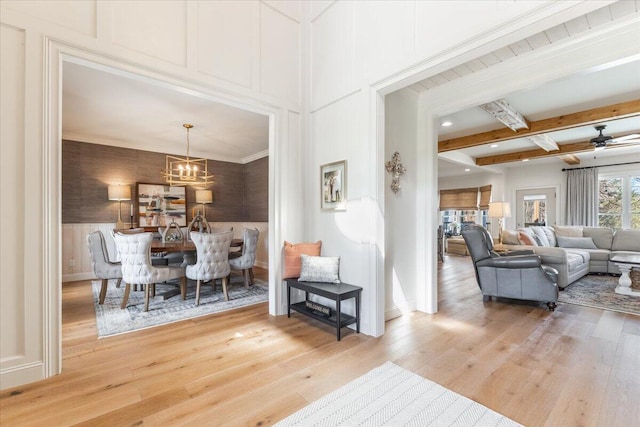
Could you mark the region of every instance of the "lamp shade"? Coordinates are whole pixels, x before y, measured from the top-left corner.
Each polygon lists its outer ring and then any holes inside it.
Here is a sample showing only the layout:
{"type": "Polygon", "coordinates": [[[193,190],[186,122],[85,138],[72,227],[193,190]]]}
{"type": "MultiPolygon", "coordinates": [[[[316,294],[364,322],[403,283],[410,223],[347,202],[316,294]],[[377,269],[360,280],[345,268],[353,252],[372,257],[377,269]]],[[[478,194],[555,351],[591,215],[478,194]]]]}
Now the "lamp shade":
{"type": "Polygon", "coordinates": [[[211,190],[196,190],[195,195],[196,199],[196,203],[204,204],[211,203],[212,203],[213,199],[213,194],[211,190]]]}
{"type": "Polygon", "coordinates": [[[511,213],[510,206],[509,202],[500,201],[496,202],[489,202],[489,210],[488,215],[489,217],[500,218],[507,217],[505,218],[511,217],[511,213]]]}
{"type": "Polygon", "coordinates": [[[108,199],[113,201],[114,200],[116,201],[131,200],[131,190],[130,186],[126,185],[108,185],[108,199]]]}

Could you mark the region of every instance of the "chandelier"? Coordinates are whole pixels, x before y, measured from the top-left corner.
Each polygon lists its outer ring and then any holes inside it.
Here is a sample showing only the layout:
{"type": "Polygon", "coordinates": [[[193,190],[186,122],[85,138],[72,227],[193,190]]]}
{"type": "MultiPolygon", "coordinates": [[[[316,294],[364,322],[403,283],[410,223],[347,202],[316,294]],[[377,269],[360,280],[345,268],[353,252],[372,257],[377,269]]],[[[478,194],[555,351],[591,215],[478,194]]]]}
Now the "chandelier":
{"type": "Polygon", "coordinates": [[[213,183],[213,175],[208,175],[208,167],[206,159],[192,159],[189,155],[190,151],[189,130],[195,126],[188,124],[182,124],[187,131],[187,150],[185,158],[170,155],[166,155],[166,164],[165,168],[162,172],[165,182],[171,186],[184,186],[188,185],[201,186],[207,186],[213,183]]]}

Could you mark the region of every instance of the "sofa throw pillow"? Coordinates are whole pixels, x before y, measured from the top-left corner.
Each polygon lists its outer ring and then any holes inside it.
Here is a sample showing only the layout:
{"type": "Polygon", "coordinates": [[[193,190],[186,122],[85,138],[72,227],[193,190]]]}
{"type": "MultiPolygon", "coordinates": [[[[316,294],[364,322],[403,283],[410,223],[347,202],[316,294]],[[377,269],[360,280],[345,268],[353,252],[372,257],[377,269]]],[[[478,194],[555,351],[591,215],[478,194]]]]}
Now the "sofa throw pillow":
{"type": "Polygon", "coordinates": [[[299,243],[295,244],[285,241],[284,244],[284,268],[283,279],[292,278],[297,278],[300,276],[301,268],[301,260],[300,256],[303,254],[313,256],[320,256],[322,242],[320,240],[314,243],[309,242],[307,243],[299,243]]]}
{"type": "Polygon", "coordinates": [[[502,243],[506,245],[519,245],[520,243],[518,239],[518,232],[514,230],[503,230],[502,233],[502,243]]]}
{"type": "Polygon", "coordinates": [[[569,237],[557,236],[558,246],[562,248],[590,249],[598,249],[591,237],[569,237]]]}
{"type": "Polygon", "coordinates": [[[534,246],[539,246],[533,236],[530,235],[525,232],[519,230],[518,235],[518,239],[521,245],[534,246]]]}
{"type": "Polygon", "coordinates": [[[339,274],[339,265],[340,257],[330,257],[310,256],[302,254],[301,257],[301,270],[299,279],[297,280],[300,281],[334,283],[340,283],[339,274]]]}
{"type": "Polygon", "coordinates": [[[543,227],[539,226],[531,226],[533,227],[529,227],[533,232],[535,238],[539,245],[539,246],[543,246],[547,247],[551,245],[543,229],[543,227]]]}
{"type": "Polygon", "coordinates": [[[559,226],[555,225],[553,228],[557,236],[570,237],[583,237],[583,226],[559,226]]]}

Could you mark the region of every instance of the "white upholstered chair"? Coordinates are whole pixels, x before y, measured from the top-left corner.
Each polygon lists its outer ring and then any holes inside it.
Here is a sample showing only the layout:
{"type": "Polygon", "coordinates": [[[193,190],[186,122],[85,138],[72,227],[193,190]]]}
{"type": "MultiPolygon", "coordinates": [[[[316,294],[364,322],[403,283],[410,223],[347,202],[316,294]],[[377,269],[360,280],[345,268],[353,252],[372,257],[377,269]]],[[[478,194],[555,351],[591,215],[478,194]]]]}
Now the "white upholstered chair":
{"type": "Polygon", "coordinates": [[[180,279],[180,286],[182,299],[186,299],[186,284],[185,271],[184,267],[178,266],[153,266],[151,262],[150,250],[153,237],[153,233],[124,234],[116,232],[114,237],[121,257],[122,273],[122,277],[126,284],[125,293],[123,304],[126,304],[130,289],[130,284],[136,284],[145,285],[145,305],[144,310],[148,311],[150,290],[155,293],[155,284],[174,279],[180,279]]]}
{"type": "Polygon", "coordinates": [[[209,233],[191,232],[190,236],[196,247],[197,256],[197,260],[196,264],[186,266],[186,276],[190,279],[197,281],[196,294],[196,305],[199,305],[201,282],[212,281],[213,290],[215,290],[215,279],[222,279],[222,285],[225,301],[229,300],[227,287],[230,270],[229,262],[228,258],[231,241],[233,237],[233,231],[218,233],[209,233]]]}
{"type": "Polygon", "coordinates": [[[116,287],[119,287],[122,279],[121,263],[117,262],[110,262],[108,253],[104,236],[101,231],[95,231],[87,234],[87,242],[93,270],[96,277],[102,281],[99,297],[99,304],[103,304],[105,299],[109,279],[117,279],[116,287]]]}
{"type": "Polygon", "coordinates": [[[229,260],[229,263],[232,270],[240,270],[243,274],[245,283],[245,287],[248,287],[249,283],[254,284],[254,276],[253,269],[256,259],[256,254],[259,231],[258,229],[249,229],[245,228],[244,231],[242,251],[240,256],[229,260]]]}

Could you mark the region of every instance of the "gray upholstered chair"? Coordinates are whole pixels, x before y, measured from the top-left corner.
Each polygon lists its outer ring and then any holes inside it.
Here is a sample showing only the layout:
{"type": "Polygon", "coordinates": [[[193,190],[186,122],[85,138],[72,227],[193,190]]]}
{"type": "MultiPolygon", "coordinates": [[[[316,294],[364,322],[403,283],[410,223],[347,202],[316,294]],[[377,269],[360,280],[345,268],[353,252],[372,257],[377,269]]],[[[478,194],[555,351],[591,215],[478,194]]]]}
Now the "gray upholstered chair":
{"type": "Polygon", "coordinates": [[[203,233],[192,231],[190,236],[196,247],[197,261],[194,265],[188,265],[186,268],[186,274],[187,278],[197,281],[196,292],[196,305],[199,305],[201,282],[212,281],[213,290],[215,291],[215,279],[221,279],[224,297],[227,302],[229,300],[227,287],[230,270],[229,262],[228,258],[231,241],[233,238],[233,231],[218,233],[203,233]]]}
{"type": "Polygon", "coordinates": [[[511,253],[502,256],[493,251],[493,240],[488,232],[483,226],[473,224],[463,229],[462,234],[473,261],[477,280],[485,301],[489,301],[493,297],[499,297],[546,302],[550,312],[555,309],[558,296],[557,276],[558,272],[554,268],[542,265],[540,257],[528,251],[511,253]]]}
{"type": "Polygon", "coordinates": [[[99,304],[103,304],[106,296],[108,281],[111,279],[117,279],[116,287],[119,287],[122,279],[121,264],[118,262],[110,262],[108,253],[104,236],[101,231],[95,231],[87,234],[87,242],[93,270],[96,277],[102,281],[99,297],[99,304]]]}
{"type": "Polygon", "coordinates": [[[186,287],[185,268],[180,266],[152,266],[150,252],[153,233],[124,234],[116,232],[114,238],[120,254],[122,269],[122,277],[126,284],[125,293],[123,300],[123,306],[125,306],[130,292],[130,284],[136,284],[145,285],[145,305],[144,310],[148,312],[149,302],[149,292],[155,293],[155,284],[174,279],[180,279],[180,284],[182,299],[186,298],[186,287]]]}
{"type": "Polygon", "coordinates": [[[254,283],[254,276],[253,269],[256,259],[256,254],[259,231],[258,229],[249,229],[245,228],[244,231],[242,251],[240,256],[229,260],[229,263],[232,270],[241,270],[243,274],[246,288],[248,288],[249,282],[253,285],[254,283]]]}

